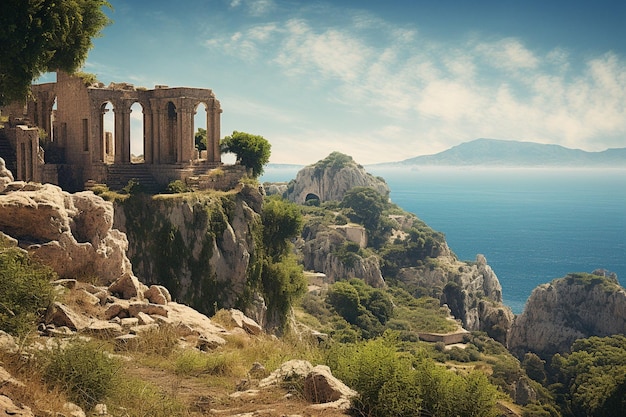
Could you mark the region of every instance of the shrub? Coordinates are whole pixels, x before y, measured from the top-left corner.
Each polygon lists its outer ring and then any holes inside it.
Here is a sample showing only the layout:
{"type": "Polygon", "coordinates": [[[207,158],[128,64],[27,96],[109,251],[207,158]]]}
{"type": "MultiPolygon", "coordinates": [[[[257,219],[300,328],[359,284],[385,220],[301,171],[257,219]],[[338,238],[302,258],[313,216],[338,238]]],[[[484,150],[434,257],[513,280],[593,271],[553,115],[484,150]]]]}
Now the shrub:
{"type": "Polygon", "coordinates": [[[135,178],[133,178],[128,181],[127,185],[122,188],[121,193],[130,195],[134,195],[142,193],[146,192],[145,191],[144,186],[135,178]]]}
{"type": "Polygon", "coordinates": [[[353,401],[353,406],[359,415],[394,416],[434,415],[440,417],[492,417],[496,415],[496,401],[500,395],[496,387],[490,384],[485,374],[474,370],[466,375],[452,372],[437,364],[420,351],[414,356],[398,351],[397,336],[387,331],[383,337],[354,345],[337,345],[329,349],[328,362],[336,376],[358,392],[360,397],[353,401]]]}
{"type": "Polygon", "coordinates": [[[190,192],[191,190],[185,183],[184,181],[180,180],[174,180],[169,183],[166,187],[166,193],[171,194],[190,192]]]}
{"type": "Polygon", "coordinates": [[[56,278],[56,274],[50,268],[32,260],[25,251],[11,245],[5,238],[0,244],[0,329],[9,333],[21,336],[32,330],[38,319],[52,303],[54,299],[53,288],[49,282],[56,278]]]}
{"type": "Polygon", "coordinates": [[[381,417],[410,416],[419,415],[421,400],[421,389],[415,384],[414,373],[409,359],[399,355],[392,341],[383,337],[363,344],[337,347],[330,352],[329,359],[334,374],[359,393],[359,397],[353,401],[353,406],[359,415],[373,415],[381,417]]]}
{"type": "Polygon", "coordinates": [[[47,357],[47,363],[44,370],[44,379],[48,384],[65,392],[70,400],[84,408],[90,409],[109,395],[116,384],[115,376],[120,368],[119,362],[104,351],[97,344],[81,341],[75,341],[65,348],[57,347],[47,357]]]}

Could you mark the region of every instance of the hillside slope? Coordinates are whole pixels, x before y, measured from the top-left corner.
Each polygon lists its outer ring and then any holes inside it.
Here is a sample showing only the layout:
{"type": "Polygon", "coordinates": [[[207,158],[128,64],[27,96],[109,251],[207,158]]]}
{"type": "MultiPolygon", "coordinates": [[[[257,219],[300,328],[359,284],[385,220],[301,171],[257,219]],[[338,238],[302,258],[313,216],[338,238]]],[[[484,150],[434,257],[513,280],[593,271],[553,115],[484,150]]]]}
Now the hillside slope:
{"type": "Polygon", "coordinates": [[[578,149],[572,149],[561,146],[519,141],[490,139],[481,138],[455,146],[445,151],[431,155],[420,156],[393,163],[381,165],[388,166],[417,166],[421,165],[436,166],[525,166],[534,167],[543,166],[564,167],[568,166],[577,167],[585,166],[594,167],[626,167],[626,148],[609,149],[599,152],[589,152],[578,149]]]}

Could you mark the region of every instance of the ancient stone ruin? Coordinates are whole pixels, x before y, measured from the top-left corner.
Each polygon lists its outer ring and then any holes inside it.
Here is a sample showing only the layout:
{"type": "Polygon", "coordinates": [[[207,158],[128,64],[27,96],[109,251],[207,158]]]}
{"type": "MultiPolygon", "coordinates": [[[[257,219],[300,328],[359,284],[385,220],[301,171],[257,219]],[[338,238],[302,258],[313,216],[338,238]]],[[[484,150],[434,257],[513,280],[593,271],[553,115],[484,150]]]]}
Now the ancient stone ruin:
{"type": "Polygon", "coordinates": [[[148,187],[163,187],[173,180],[190,180],[212,188],[228,188],[241,177],[244,168],[237,166],[222,166],[219,146],[221,106],[211,89],[198,88],[157,86],[153,89],[137,87],[127,83],[111,83],[108,87],[99,82],[91,84],[83,78],[58,71],[56,82],[32,85],[32,97],[24,102],[13,103],[0,109],[1,116],[9,118],[4,129],[0,130],[0,157],[4,158],[18,180],[57,184],[68,190],[75,191],[83,189],[90,184],[103,183],[115,188],[120,188],[133,178],[148,187]],[[197,111],[206,111],[207,150],[196,149],[194,119],[197,111]],[[140,105],[142,114],[143,138],[131,138],[131,107],[137,108],[136,102],[140,105]],[[131,139],[139,141],[143,154],[139,159],[131,154],[131,139]],[[110,110],[113,114],[112,129],[106,126],[105,117],[110,110]],[[197,178],[209,175],[203,182],[197,178]],[[219,167],[218,173],[209,174],[219,167]]]}

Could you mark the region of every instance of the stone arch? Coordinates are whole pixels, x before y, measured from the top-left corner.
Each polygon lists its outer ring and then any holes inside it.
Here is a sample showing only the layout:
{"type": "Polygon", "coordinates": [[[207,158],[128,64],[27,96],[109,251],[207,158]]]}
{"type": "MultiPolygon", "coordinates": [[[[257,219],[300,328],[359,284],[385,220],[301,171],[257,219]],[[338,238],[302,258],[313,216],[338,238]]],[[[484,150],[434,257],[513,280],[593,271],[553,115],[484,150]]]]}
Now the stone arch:
{"type": "Polygon", "coordinates": [[[163,153],[166,157],[167,162],[177,162],[178,124],[178,111],[176,106],[172,101],[168,101],[165,105],[165,143],[161,145],[165,148],[163,153]]]}
{"type": "Polygon", "coordinates": [[[320,203],[320,198],[317,194],[313,193],[308,193],[305,198],[305,205],[319,205],[320,203]]]}
{"type": "Polygon", "coordinates": [[[135,101],[129,106],[130,118],[129,140],[131,160],[132,163],[143,163],[145,160],[145,150],[146,146],[145,141],[145,113],[144,106],[139,101],[135,101]]]}
{"type": "Polygon", "coordinates": [[[105,100],[100,107],[100,141],[102,149],[103,162],[110,164],[114,163],[116,152],[115,139],[116,135],[115,106],[111,100],[105,100]]]}
{"type": "Polygon", "coordinates": [[[206,159],[207,151],[206,153],[207,148],[208,132],[209,124],[208,120],[209,116],[209,106],[205,102],[201,101],[196,103],[194,107],[194,113],[193,126],[192,130],[194,137],[194,148],[197,150],[199,159],[206,159]],[[204,129],[205,138],[205,142],[201,144],[195,141],[195,136],[199,129],[204,129]],[[203,107],[204,111],[201,111],[203,107]]]}

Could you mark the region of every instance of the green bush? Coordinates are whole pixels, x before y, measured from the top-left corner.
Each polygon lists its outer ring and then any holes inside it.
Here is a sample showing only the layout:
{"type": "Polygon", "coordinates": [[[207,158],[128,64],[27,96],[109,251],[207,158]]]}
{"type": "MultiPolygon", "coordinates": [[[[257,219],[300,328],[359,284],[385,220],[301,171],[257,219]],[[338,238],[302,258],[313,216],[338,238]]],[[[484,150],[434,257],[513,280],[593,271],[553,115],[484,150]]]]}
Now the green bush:
{"type": "Polygon", "coordinates": [[[11,245],[6,238],[0,244],[0,330],[19,336],[23,335],[34,328],[37,321],[52,303],[54,299],[54,292],[50,281],[56,279],[56,274],[50,268],[32,260],[25,251],[11,245]]]}
{"type": "Polygon", "coordinates": [[[486,375],[475,370],[467,374],[458,374],[448,370],[427,357],[424,352],[419,352],[414,356],[399,351],[396,335],[387,331],[383,337],[354,345],[335,345],[329,349],[327,362],[336,376],[358,392],[360,396],[353,401],[353,407],[359,415],[380,417],[430,415],[441,417],[492,417],[497,415],[496,402],[500,395],[496,387],[489,383],[486,375]]]}
{"type": "Polygon", "coordinates": [[[84,408],[89,409],[105,399],[112,391],[116,384],[115,378],[120,368],[119,362],[104,351],[97,344],[81,341],[76,341],[64,348],[58,347],[47,355],[47,363],[44,370],[44,379],[48,384],[65,392],[70,400],[84,408]]]}
{"type": "Polygon", "coordinates": [[[415,384],[414,372],[408,357],[399,355],[392,340],[384,338],[379,338],[363,344],[353,345],[340,345],[331,350],[328,361],[336,376],[358,392],[359,396],[354,400],[352,405],[358,415],[383,417],[412,416],[418,415],[421,408],[421,388],[415,384]]]}
{"type": "Polygon", "coordinates": [[[166,187],[166,193],[171,194],[183,193],[192,191],[185,183],[184,181],[180,180],[174,180],[169,183],[166,187]]]}

